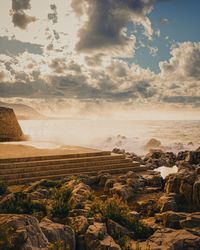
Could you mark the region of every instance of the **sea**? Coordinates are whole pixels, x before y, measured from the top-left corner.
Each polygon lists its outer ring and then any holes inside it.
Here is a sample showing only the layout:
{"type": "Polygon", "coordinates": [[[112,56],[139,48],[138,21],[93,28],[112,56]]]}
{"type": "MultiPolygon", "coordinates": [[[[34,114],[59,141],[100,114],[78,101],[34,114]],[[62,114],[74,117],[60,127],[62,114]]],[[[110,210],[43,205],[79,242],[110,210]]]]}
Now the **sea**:
{"type": "Polygon", "coordinates": [[[184,121],[173,121],[169,120],[155,121],[117,120],[74,120],[65,119],[61,120],[20,120],[19,122],[23,130],[24,134],[29,135],[30,141],[24,143],[40,148],[54,148],[66,145],[75,145],[100,149],[105,150],[111,150],[114,148],[118,148],[123,149],[128,152],[133,152],[139,155],[143,155],[147,153],[146,143],[151,139],[154,138],[160,141],[163,149],[167,151],[171,151],[175,152],[186,150],[196,150],[200,145],[200,120],[184,121]]]}

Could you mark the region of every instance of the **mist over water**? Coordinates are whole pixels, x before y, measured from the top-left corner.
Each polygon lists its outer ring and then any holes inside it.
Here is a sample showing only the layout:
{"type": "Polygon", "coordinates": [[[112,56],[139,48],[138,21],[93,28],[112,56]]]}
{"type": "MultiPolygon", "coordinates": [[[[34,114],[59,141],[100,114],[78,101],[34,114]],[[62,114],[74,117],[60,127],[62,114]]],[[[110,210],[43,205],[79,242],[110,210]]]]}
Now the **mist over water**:
{"type": "Polygon", "coordinates": [[[146,152],[145,145],[150,138],[155,138],[161,141],[163,147],[167,150],[171,150],[175,152],[186,149],[196,149],[200,143],[200,121],[119,121],[85,120],[28,120],[19,122],[25,134],[30,135],[32,141],[26,143],[38,147],[59,147],[62,145],[76,145],[97,148],[107,150],[111,150],[115,147],[118,147],[130,152],[134,152],[138,154],[142,154],[146,152]],[[188,145],[189,142],[192,145],[188,145]]]}

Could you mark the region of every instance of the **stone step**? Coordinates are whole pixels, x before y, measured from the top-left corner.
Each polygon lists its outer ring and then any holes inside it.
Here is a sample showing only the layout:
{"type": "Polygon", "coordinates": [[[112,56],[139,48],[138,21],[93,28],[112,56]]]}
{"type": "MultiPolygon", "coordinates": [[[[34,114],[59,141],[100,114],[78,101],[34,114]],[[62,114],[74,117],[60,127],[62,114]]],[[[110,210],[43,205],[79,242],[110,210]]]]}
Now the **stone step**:
{"type": "Polygon", "coordinates": [[[110,165],[127,163],[131,163],[136,167],[139,165],[135,163],[133,163],[128,159],[122,159],[124,158],[117,159],[110,157],[109,159],[105,160],[105,159],[100,161],[99,158],[96,162],[96,159],[93,159],[93,161],[82,161],[84,162],[79,161],[72,163],[68,163],[52,165],[50,164],[49,166],[49,162],[46,162],[46,165],[40,165],[32,167],[15,168],[1,169],[0,170],[0,179],[1,177],[1,176],[13,174],[24,173],[38,172],[54,170],[65,169],[72,169],[80,167],[82,168],[89,167],[93,167],[106,165],[110,165]]]}
{"type": "MultiPolygon", "coordinates": [[[[21,185],[31,183],[42,180],[43,179],[56,180],[63,179],[66,177],[70,176],[89,175],[89,176],[93,175],[97,175],[97,172],[93,170],[88,172],[87,171],[79,172],[71,174],[67,173],[66,175],[66,173],[58,175],[52,175],[40,176],[28,178],[15,179],[9,180],[7,181],[8,185],[21,185]]],[[[122,174],[126,173],[130,171],[138,172],[138,168],[135,169],[134,167],[129,167],[121,166],[123,167],[113,168],[99,171],[102,173],[108,173],[116,175],[118,174],[122,174]]],[[[140,169],[139,171],[141,171],[140,169]]]]}
{"type": "Polygon", "coordinates": [[[111,169],[131,167],[133,168],[135,166],[131,163],[125,163],[121,164],[107,165],[94,166],[84,167],[70,168],[64,169],[48,170],[35,172],[25,173],[19,173],[15,174],[3,175],[0,176],[0,180],[5,181],[17,179],[37,177],[43,178],[45,176],[57,175],[66,174],[66,175],[79,173],[88,172],[93,172],[91,171],[98,172],[103,170],[107,170],[111,169]]]}
{"type": "Polygon", "coordinates": [[[9,169],[22,168],[26,168],[38,166],[45,166],[66,164],[75,163],[94,162],[110,160],[118,160],[125,159],[125,156],[123,155],[112,154],[110,155],[101,156],[96,156],[71,158],[67,158],[44,160],[40,160],[24,162],[10,163],[0,163],[0,171],[4,170],[4,169],[8,170],[9,169]]]}
{"type": "Polygon", "coordinates": [[[109,151],[94,151],[96,152],[80,153],[76,153],[78,154],[72,153],[74,154],[57,155],[41,156],[28,157],[18,158],[14,158],[0,159],[0,164],[7,163],[11,163],[28,162],[38,161],[49,160],[63,159],[76,158],[87,157],[100,156],[104,156],[111,155],[111,152],[109,151]]]}

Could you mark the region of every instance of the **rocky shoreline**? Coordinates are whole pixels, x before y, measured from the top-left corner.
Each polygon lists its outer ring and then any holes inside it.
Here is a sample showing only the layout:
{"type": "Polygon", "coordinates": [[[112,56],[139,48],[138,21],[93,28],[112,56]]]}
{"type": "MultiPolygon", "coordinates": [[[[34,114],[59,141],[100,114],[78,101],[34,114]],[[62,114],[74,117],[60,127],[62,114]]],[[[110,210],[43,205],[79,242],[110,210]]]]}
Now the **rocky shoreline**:
{"type": "Polygon", "coordinates": [[[49,250],[64,250],[68,249],[89,250],[106,250],[110,249],[137,250],[200,250],[200,150],[180,152],[176,154],[159,150],[153,150],[143,157],[114,148],[113,152],[123,154],[128,158],[149,170],[139,173],[129,172],[123,175],[111,175],[107,173],[99,173],[95,176],[76,176],[57,181],[43,180],[28,186],[24,186],[21,191],[9,193],[2,182],[0,186],[0,249],[12,250],[49,250]],[[173,167],[175,164],[178,168],[178,172],[169,175],[164,179],[155,169],[162,166],[173,167]]]}

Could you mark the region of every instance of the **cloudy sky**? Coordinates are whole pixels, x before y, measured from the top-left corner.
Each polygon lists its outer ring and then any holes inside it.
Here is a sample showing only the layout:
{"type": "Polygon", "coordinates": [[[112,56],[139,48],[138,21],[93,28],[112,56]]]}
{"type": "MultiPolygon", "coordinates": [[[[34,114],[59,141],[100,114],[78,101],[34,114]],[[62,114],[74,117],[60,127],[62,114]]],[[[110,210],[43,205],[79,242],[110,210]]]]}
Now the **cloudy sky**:
{"type": "Polygon", "coordinates": [[[28,104],[44,113],[82,117],[113,117],[130,119],[161,118],[199,119],[200,115],[200,34],[199,30],[200,18],[200,1],[194,0],[72,0],[0,0],[0,101],[28,104]]]}

